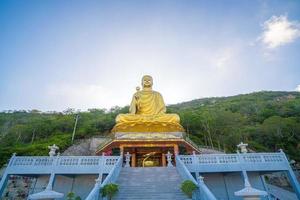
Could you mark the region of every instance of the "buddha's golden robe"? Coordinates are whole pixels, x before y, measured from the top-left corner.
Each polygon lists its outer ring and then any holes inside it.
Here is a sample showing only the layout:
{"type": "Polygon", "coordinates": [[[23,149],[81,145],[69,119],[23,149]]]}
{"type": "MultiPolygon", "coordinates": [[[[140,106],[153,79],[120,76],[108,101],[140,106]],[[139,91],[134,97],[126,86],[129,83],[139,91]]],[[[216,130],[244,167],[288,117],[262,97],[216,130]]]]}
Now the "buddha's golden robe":
{"type": "Polygon", "coordinates": [[[134,93],[129,110],[131,112],[128,114],[119,114],[116,118],[116,124],[112,132],[180,132],[184,130],[180,124],[180,117],[176,114],[166,114],[166,107],[164,103],[163,99],[160,93],[152,90],[144,90],[134,93]]]}

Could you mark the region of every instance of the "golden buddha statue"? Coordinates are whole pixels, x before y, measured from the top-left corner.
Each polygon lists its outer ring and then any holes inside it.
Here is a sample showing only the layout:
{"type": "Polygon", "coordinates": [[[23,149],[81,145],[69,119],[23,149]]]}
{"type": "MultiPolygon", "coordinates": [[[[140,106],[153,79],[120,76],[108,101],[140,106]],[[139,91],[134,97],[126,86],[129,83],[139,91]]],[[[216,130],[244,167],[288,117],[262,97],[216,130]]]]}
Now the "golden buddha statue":
{"type": "Polygon", "coordinates": [[[113,127],[113,132],[180,132],[184,131],[180,123],[180,117],[176,114],[166,114],[166,107],[163,100],[162,95],[158,92],[152,90],[153,80],[151,76],[145,75],[142,79],[142,90],[138,87],[135,89],[137,90],[132,99],[129,110],[130,114],[119,114],[116,118],[116,124],[114,128],[113,127]]]}

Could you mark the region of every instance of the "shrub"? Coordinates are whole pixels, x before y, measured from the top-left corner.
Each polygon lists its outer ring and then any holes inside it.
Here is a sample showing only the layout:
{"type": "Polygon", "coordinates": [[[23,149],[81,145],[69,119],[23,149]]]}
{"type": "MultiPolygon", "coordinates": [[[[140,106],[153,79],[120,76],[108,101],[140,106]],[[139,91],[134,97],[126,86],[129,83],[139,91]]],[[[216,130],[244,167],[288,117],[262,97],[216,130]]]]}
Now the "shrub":
{"type": "Polygon", "coordinates": [[[75,198],[75,193],[73,192],[69,192],[67,195],[67,200],[73,200],[74,196],[75,198]]]}
{"type": "Polygon", "coordinates": [[[77,196],[75,194],[74,192],[70,192],[67,194],[67,200],[81,200],[80,196],[77,196]],[[76,197],[75,196],[76,196],[76,197]]]}
{"type": "Polygon", "coordinates": [[[186,194],[189,198],[192,198],[192,195],[193,193],[197,188],[196,184],[190,180],[184,180],[186,181],[182,182],[181,187],[182,192],[186,194]]]}
{"type": "Polygon", "coordinates": [[[106,197],[107,196],[109,200],[112,200],[112,198],[118,191],[118,185],[116,184],[110,183],[112,184],[108,184],[103,187],[101,191],[103,197],[106,197]]]}

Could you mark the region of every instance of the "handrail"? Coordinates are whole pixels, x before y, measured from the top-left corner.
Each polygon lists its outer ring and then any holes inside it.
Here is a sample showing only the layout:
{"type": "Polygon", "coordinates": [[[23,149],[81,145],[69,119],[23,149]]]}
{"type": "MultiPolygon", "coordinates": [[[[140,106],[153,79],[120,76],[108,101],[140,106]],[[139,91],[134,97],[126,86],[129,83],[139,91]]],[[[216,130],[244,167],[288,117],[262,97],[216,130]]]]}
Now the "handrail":
{"type": "Polygon", "coordinates": [[[107,184],[116,182],[117,179],[120,173],[122,167],[123,161],[123,155],[121,155],[118,161],[115,165],[111,171],[105,179],[102,184],[104,187],[107,184]]]}
{"type": "Polygon", "coordinates": [[[101,150],[102,148],[108,144],[113,141],[113,137],[106,137],[107,140],[102,143],[97,147],[97,151],[101,150]]]}
{"type": "Polygon", "coordinates": [[[175,157],[176,163],[176,168],[178,172],[184,180],[189,180],[193,182],[193,183],[197,185],[198,184],[197,182],[186,167],[184,163],[180,160],[179,156],[176,155],[175,157]]]}
{"type": "Polygon", "coordinates": [[[192,199],[195,200],[217,200],[215,196],[213,194],[205,184],[203,180],[203,179],[200,178],[197,182],[186,167],[179,157],[180,156],[175,156],[176,162],[176,168],[178,172],[184,180],[189,180],[193,182],[197,187],[197,188],[193,193],[192,199]]]}
{"type": "Polygon", "coordinates": [[[217,149],[210,146],[199,145],[194,142],[189,136],[185,135],[184,138],[186,142],[187,142],[195,148],[199,150],[200,152],[202,147],[202,149],[208,149],[220,152],[224,152],[223,150],[217,149]]]}
{"type": "Polygon", "coordinates": [[[275,198],[278,199],[294,200],[298,198],[297,197],[295,193],[289,191],[274,185],[268,184],[266,184],[267,188],[267,190],[270,196],[275,198]]]}
{"type": "Polygon", "coordinates": [[[204,182],[203,179],[200,178],[199,182],[198,180],[199,184],[198,184],[200,191],[200,196],[201,198],[199,199],[204,200],[217,200],[213,193],[211,192],[204,182]]]}
{"type": "Polygon", "coordinates": [[[102,184],[101,182],[102,176],[102,172],[99,174],[99,178],[97,179],[94,187],[88,196],[85,200],[101,200],[103,199],[101,195],[100,194],[102,188],[107,184],[111,183],[116,182],[117,179],[119,175],[120,171],[122,167],[123,161],[123,156],[121,155],[111,171],[110,171],[108,175],[103,182],[102,184]]]}

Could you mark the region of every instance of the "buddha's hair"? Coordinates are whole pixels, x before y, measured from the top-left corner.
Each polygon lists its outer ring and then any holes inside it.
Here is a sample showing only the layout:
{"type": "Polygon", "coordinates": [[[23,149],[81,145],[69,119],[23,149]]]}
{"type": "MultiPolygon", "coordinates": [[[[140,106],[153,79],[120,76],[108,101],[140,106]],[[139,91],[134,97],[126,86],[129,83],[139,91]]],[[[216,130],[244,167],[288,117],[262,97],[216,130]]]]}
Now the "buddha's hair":
{"type": "Polygon", "coordinates": [[[152,79],[150,80],[153,80],[152,76],[148,75],[144,75],[142,78],[142,80],[143,82],[144,78],[148,77],[152,79]]]}

